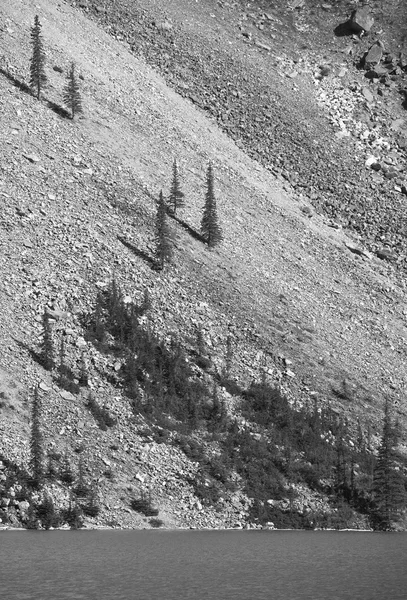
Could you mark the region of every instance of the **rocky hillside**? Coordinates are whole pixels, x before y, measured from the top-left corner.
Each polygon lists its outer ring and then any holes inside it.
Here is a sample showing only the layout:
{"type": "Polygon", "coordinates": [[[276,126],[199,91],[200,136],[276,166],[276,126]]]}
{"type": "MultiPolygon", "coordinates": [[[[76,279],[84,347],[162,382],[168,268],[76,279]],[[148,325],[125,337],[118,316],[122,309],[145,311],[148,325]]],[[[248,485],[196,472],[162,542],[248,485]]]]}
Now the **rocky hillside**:
{"type": "MultiPolygon", "coordinates": [[[[262,382],[289,400],[284,409],[294,421],[301,410],[328,415],[322,437],[332,449],[341,437],[349,451],[360,432],[371,454],[379,441],[385,397],[391,400],[404,431],[406,423],[405,384],[406,326],[404,204],[404,109],[399,95],[405,74],[403,59],[389,45],[383,60],[395,68],[369,80],[357,65],[376,37],[334,36],[330,28],[345,7],[316,8],[308,1],[285,10],[253,4],[249,11],[241,3],[170,1],[163,12],[158,2],[60,2],[24,0],[16,6],[1,7],[0,87],[2,152],[0,178],[1,215],[0,440],[3,521],[15,525],[28,521],[30,506],[41,498],[38,491],[27,500],[22,483],[29,458],[29,403],[36,385],[41,392],[43,437],[50,467],[70,463],[77,478],[80,461],[86,465],[84,477],[99,497],[99,516],[86,516],[88,525],[147,526],[151,519],[133,508],[140,498],[159,508],[159,518],[168,526],[216,527],[259,522],[252,511],[257,491],[244,486],[245,469],[230,451],[223,484],[213,458],[224,458],[222,431],[210,434],[202,423],[182,434],[181,428],[146,412],[146,386],[142,387],[144,409],[134,410],[122,375],[126,359],[112,342],[108,352],[93,341],[88,328],[98,292],[110,293],[112,277],[120,287],[126,305],[139,305],[149,290],[148,328],[167,349],[176,339],[193,365],[189,378],[207,389],[206,407],[213,408],[212,386],[232,426],[256,439],[270,441],[241,398],[257,398],[250,385],[262,382]],[[168,195],[173,159],[178,159],[186,201],[178,222],[172,222],[176,248],[173,263],[162,272],[153,271],[155,201],[161,188],[168,195]],[[200,226],[208,160],[214,165],[219,214],[225,241],[210,252],[196,234],[200,226]],[[64,341],[67,362],[76,380],[71,392],[60,387],[57,373],[44,370],[39,359],[44,310],[50,315],[55,349],[64,341]],[[27,93],[31,50],[29,32],[36,13],[40,18],[46,51],[48,84],[41,102],[27,93]],[[85,114],[74,122],[68,119],[61,99],[66,73],[71,61],[77,63],[85,114]],[[111,426],[103,427],[88,406],[90,394],[111,419],[111,426]],[[228,345],[233,349],[227,381],[218,377],[225,367],[228,345]],[[324,23],[315,39],[313,9],[324,23]],[[78,387],[82,364],[87,370],[87,386],[78,387]],[[196,360],[203,343],[209,362],[196,360]],[[219,487],[216,501],[207,493],[215,484],[219,487]]],[[[303,463],[289,495],[290,478],[273,471],[281,485],[268,504],[302,516],[298,525],[313,524],[303,516],[333,514],[331,484],[306,481],[303,463]]],[[[55,503],[68,509],[72,496],[70,484],[55,476],[46,486],[55,503]]],[[[366,517],[350,512],[348,523],[366,525],[366,517]]],[[[296,459],[307,462],[299,445],[296,459]]]]}

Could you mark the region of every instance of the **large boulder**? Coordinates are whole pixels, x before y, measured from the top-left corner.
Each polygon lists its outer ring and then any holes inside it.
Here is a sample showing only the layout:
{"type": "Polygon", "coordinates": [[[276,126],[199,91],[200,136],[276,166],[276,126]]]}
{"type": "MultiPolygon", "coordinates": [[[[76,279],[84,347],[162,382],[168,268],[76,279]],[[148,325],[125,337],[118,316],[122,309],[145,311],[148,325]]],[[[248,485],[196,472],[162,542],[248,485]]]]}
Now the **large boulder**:
{"type": "Polygon", "coordinates": [[[353,11],[350,21],[350,25],[351,29],[357,33],[365,32],[369,32],[373,25],[374,19],[371,15],[368,7],[364,6],[353,11]]]}
{"type": "Polygon", "coordinates": [[[370,48],[365,58],[365,64],[366,68],[372,68],[378,65],[382,59],[383,55],[383,45],[381,41],[376,41],[370,48]]]}

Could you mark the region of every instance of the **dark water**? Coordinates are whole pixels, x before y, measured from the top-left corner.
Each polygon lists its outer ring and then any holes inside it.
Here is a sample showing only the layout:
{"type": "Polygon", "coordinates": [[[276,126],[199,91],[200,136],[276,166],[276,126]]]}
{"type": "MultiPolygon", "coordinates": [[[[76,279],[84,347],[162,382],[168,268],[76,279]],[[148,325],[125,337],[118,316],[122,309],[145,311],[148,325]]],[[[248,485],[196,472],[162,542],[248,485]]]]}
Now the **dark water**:
{"type": "Polygon", "coordinates": [[[407,600],[407,534],[286,531],[237,531],[221,532],[122,531],[12,532],[0,532],[0,596],[3,600],[253,600],[407,600]]]}

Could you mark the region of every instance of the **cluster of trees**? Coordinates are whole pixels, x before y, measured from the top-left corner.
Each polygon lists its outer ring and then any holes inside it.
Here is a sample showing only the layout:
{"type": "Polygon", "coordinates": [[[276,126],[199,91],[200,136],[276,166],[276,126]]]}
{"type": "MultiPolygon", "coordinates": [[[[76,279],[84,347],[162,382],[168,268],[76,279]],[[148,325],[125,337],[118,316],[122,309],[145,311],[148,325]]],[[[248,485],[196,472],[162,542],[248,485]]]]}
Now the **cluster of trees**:
{"type": "Polygon", "coordinates": [[[238,473],[249,497],[255,498],[251,511],[251,518],[262,523],[272,521],[280,527],[348,527],[354,522],[355,512],[362,514],[376,529],[390,529],[400,517],[406,504],[405,461],[397,451],[398,439],[397,428],[386,411],[382,441],[376,458],[369,440],[360,427],[357,443],[352,446],[347,428],[336,412],[327,408],[322,409],[315,403],[314,408],[295,409],[281,393],[264,379],[242,390],[230,377],[233,358],[232,344],[229,337],[222,372],[216,372],[201,333],[197,332],[195,346],[186,351],[175,338],[168,344],[153,333],[148,320],[151,304],[147,291],[140,305],[125,303],[119,285],[113,280],[108,289],[98,295],[95,308],[87,323],[89,333],[103,351],[122,357],[122,369],[117,372],[117,385],[124,388],[136,413],[141,413],[161,427],[154,428],[155,440],[175,443],[193,460],[200,463],[199,476],[191,482],[202,501],[214,504],[233,487],[233,472],[238,473]],[[300,515],[291,508],[295,497],[292,484],[301,483],[320,493],[327,494],[335,511],[328,515],[300,515]],[[225,387],[240,397],[240,412],[249,426],[241,426],[227,412],[219,394],[219,386],[225,387]],[[215,439],[220,450],[219,456],[208,456],[205,446],[193,440],[194,431],[198,431],[208,439],[215,439]],[[291,507],[283,510],[266,502],[270,498],[283,500],[289,498],[291,507]],[[213,388],[197,375],[194,365],[210,373],[214,383],[213,388]]]}
{"type": "MultiPolygon", "coordinates": [[[[171,261],[173,253],[173,233],[169,223],[168,218],[176,218],[177,210],[185,205],[184,194],[181,189],[177,160],[174,160],[173,167],[173,173],[169,197],[166,202],[162,191],[160,192],[157,204],[155,231],[156,244],[155,245],[155,262],[157,270],[162,270],[167,262],[171,261]]],[[[220,244],[223,238],[222,230],[218,218],[214,185],[214,177],[213,166],[209,162],[206,178],[206,187],[205,202],[201,222],[201,235],[203,240],[208,246],[211,249],[220,244]]]]}
{"type": "MultiPolygon", "coordinates": [[[[41,94],[47,83],[47,77],[45,67],[46,57],[41,32],[42,27],[37,14],[34,20],[34,24],[31,30],[32,54],[30,62],[30,84],[33,94],[40,100],[41,94]]],[[[67,82],[63,91],[63,99],[70,112],[72,119],[78,114],[83,112],[79,83],[76,74],[75,62],[72,62],[67,77],[67,82]]]]}
{"type": "MultiPolygon", "coordinates": [[[[143,412],[146,416],[160,420],[164,414],[172,416],[190,430],[196,427],[201,419],[217,420],[220,409],[219,402],[214,400],[217,391],[211,391],[200,378],[194,376],[193,363],[179,340],[172,338],[169,345],[152,331],[149,320],[151,302],[147,289],[140,304],[124,302],[124,295],[114,278],[108,288],[98,294],[93,312],[84,320],[88,335],[101,351],[111,353],[123,362],[121,369],[113,374],[117,384],[123,387],[136,413],[143,412]]],[[[200,341],[202,337],[197,333],[197,348],[190,351],[196,363],[204,364],[206,369],[211,368],[211,361],[207,358],[205,349],[200,341]]]]}
{"type": "Polygon", "coordinates": [[[41,526],[47,529],[67,523],[72,527],[78,528],[82,525],[84,515],[94,517],[98,515],[100,510],[97,491],[95,487],[86,481],[84,460],[82,452],[79,456],[77,475],[75,476],[67,451],[64,455],[54,452],[46,454],[43,434],[42,417],[42,402],[39,389],[35,388],[33,396],[31,410],[30,461],[30,476],[22,480],[25,487],[25,497],[30,503],[27,526],[33,528],[41,526]],[[46,489],[46,482],[58,481],[70,487],[69,508],[58,509],[46,489]],[[44,491],[40,502],[33,502],[33,492],[44,491]]]}

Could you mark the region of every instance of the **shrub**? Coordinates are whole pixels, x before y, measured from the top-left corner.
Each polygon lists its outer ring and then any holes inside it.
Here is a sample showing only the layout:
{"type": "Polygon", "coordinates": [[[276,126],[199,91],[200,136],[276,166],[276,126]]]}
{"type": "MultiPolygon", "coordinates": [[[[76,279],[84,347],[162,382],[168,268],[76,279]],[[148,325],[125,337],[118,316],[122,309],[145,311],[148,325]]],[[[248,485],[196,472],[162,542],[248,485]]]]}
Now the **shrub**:
{"type": "Polygon", "coordinates": [[[158,518],[153,518],[149,520],[149,524],[154,528],[159,528],[163,526],[164,525],[164,521],[158,518]]]}
{"type": "Polygon", "coordinates": [[[159,514],[159,510],[152,506],[150,499],[143,497],[132,500],[130,505],[133,510],[142,514],[148,517],[150,516],[153,517],[157,516],[159,514]]]}

